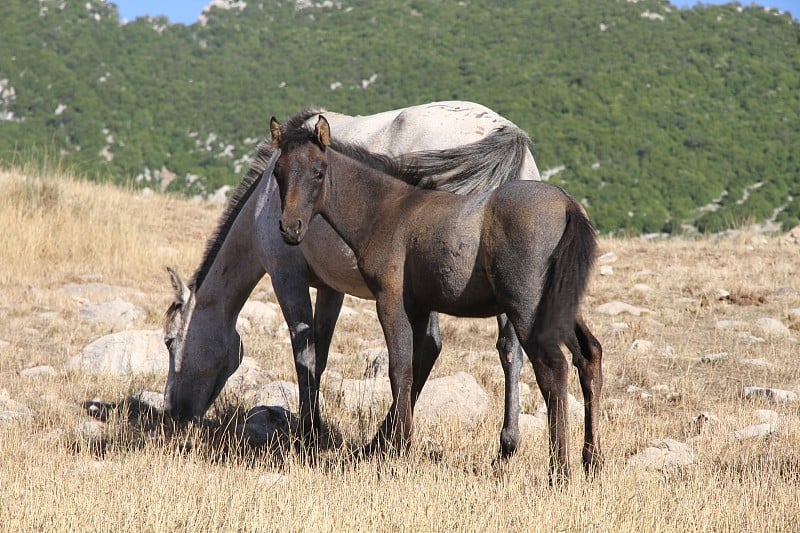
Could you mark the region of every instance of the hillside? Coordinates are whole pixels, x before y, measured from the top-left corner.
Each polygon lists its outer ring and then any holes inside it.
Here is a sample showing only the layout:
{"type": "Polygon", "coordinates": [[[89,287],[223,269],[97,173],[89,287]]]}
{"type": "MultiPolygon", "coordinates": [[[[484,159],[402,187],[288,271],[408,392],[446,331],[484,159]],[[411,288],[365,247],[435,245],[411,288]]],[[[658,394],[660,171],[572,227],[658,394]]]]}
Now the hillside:
{"type": "Polygon", "coordinates": [[[121,26],[116,8],[99,0],[5,0],[0,9],[0,161],[6,164],[35,157],[62,158],[65,165],[95,179],[205,195],[240,178],[271,115],[282,117],[311,104],[351,114],[365,114],[433,100],[458,99],[478,101],[508,117],[530,133],[539,168],[585,203],[598,227],[605,232],[681,232],[687,223],[705,232],[770,220],[788,229],[800,221],[800,27],[788,14],[734,4],[677,11],[666,0],[400,1],[382,0],[219,2],[194,26],[170,25],[166,19],[140,19],[121,26]]]}

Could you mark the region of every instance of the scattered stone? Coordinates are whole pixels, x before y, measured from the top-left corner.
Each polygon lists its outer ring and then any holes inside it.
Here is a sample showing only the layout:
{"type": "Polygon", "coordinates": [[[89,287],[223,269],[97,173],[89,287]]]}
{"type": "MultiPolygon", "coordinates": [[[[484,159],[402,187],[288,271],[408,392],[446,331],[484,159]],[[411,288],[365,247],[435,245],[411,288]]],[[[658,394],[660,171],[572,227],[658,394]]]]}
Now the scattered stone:
{"type": "Polygon", "coordinates": [[[281,406],[271,405],[259,405],[249,410],[246,416],[246,421],[242,429],[242,435],[251,445],[258,446],[277,444],[288,439],[293,423],[291,413],[281,406]]]}
{"type": "Polygon", "coordinates": [[[272,380],[272,376],[267,372],[261,370],[257,362],[252,357],[244,356],[236,371],[230,377],[226,383],[226,389],[231,390],[235,390],[240,393],[254,390],[266,383],[272,380]]]}
{"type": "Polygon", "coordinates": [[[32,419],[33,414],[31,410],[24,404],[11,399],[10,394],[7,389],[0,389],[0,425],[15,421],[24,421],[32,419]]]}
{"type": "Polygon", "coordinates": [[[633,396],[637,396],[643,400],[647,400],[652,399],[653,395],[649,392],[639,387],[633,385],[629,385],[626,389],[626,393],[633,396]]]}
{"type": "Polygon", "coordinates": [[[795,245],[800,244],[800,226],[796,226],[786,234],[779,238],[779,243],[782,245],[795,245]]]}
{"type": "Polygon", "coordinates": [[[163,342],[163,332],[159,330],[130,330],[104,336],[87,345],[80,354],[69,359],[65,364],[65,370],[79,372],[92,375],[104,374],[108,375],[127,376],[143,374],[166,374],[168,370],[168,352],[163,342]]]}
{"type": "Polygon", "coordinates": [[[654,289],[648,285],[639,283],[640,284],[635,284],[632,288],[632,290],[639,293],[646,294],[653,293],[654,289]]]}
{"type": "Polygon", "coordinates": [[[653,346],[654,346],[652,341],[641,339],[635,339],[628,350],[639,353],[646,353],[652,350],[653,346]]]}
{"type": "Polygon", "coordinates": [[[297,384],[286,381],[274,381],[261,387],[256,396],[256,402],[261,405],[266,406],[277,406],[295,414],[299,412],[299,388],[297,384]]]}
{"type": "Polygon", "coordinates": [[[600,266],[598,271],[601,276],[612,276],[614,273],[613,267],[609,265],[604,265],[600,266]]]}
{"type": "Polygon", "coordinates": [[[146,317],[145,311],[141,308],[119,298],[99,303],[88,303],[81,308],[79,312],[79,318],[84,321],[90,323],[102,323],[110,326],[116,329],[129,329],[146,317]]]}
{"type": "Polygon", "coordinates": [[[778,429],[777,425],[772,423],[763,423],[749,426],[731,432],[731,437],[735,440],[740,441],[761,438],[766,438],[778,433],[778,429]]]}
{"type": "MultiPolygon", "coordinates": [[[[380,414],[390,406],[392,399],[389,377],[381,376],[363,380],[343,379],[337,381],[328,380],[326,392],[338,399],[339,404],[353,414],[362,413],[380,414]]],[[[424,387],[427,388],[430,382],[424,387]]]]}
{"type": "Polygon", "coordinates": [[[2,339],[0,339],[0,352],[1,352],[5,349],[10,346],[10,343],[9,342],[2,339]]]}
{"type": "Polygon", "coordinates": [[[744,387],[743,394],[745,398],[752,398],[763,397],[774,403],[793,403],[797,401],[797,394],[792,391],[772,388],[751,386],[749,387],[744,387]]]}
{"type": "Polygon", "coordinates": [[[536,433],[547,429],[547,418],[540,416],[523,413],[519,417],[519,427],[521,435],[536,433]]]}
{"type": "Polygon", "coordinates": [[[598,264],[602,265],[617,262],[618,258],[617,254],[613,252],[606,252],[597,258],[598,264]]]}
{"type": "Polygon", "coordinates": [[[164,412],[164,396],[163,392],[147,391],[141,391],[131,397],[139,402],[144,406],[158,412],[164,412]]]}
{"type": "Polygon", "coordinates": [[[677,470],[692,465],[695,461],[694,455],[690,448],[687,444],[671,439],[657,439],[651,443],[652,445],[633,456],[628,459],[627,463],[630,468],[652,471],[660,471],[677,470]]]}
{"type": "Polygon", "coordinates": [[[714,363],[728,359],[730,355],[728,352],[720,352],[718,353],[707,354],[700,357],[700,363],[714,363]]]}
{"type": "MultiPolygon", "coordinates": [[[[568,418],[574,421],[583,420],[585,412],[583,403],[575,398],[572,394],[568,394],[568,404],[567,408],[568,418]]],[[[546,425],[547,415],[547,408],[544,399],[541,399],[536,412],[534,416],[543,417],[546,425]]]]}
{"type": "MultiPolygon", "coordinates": [[[[800,308],[792,308],[794,309],[789,309],[787,312],[787,317],[790,321],[795,322],[800,322],[800,308]]],[[[3,345],[3,341],[0,341],[0,349],[2,349],[3,345]]]]}
{"type": "Polygon", "coordinates": [[[56,370],[51,366],[45,365],[41,365],[22,369],[19,373],[20,377],[29,378],[42,378],[53,377],[57,375],[56,370]]]}
{"type": "Polygon", "coordinates": [[[415,420],[422,425],[435,425],[446,419],[455,419],[467,426],[472,426],[484,418],[489,409],[489,397],[472,375],[460,371],[454,375],[430,380],[425,385],[421,393],[415,408],[415,420]]]}
{"type": "Polygon", "coordinates": [[[263,302],[251,299],[246,302],[239,314],[239,318],[248,321],[251,326],[256,328],[256,331],[263,332],[268,331],[273,323],[281,317],[279,308],[276,304],[263,302]]]}
{"type": "Polygon", "coordinates": [[[779,320],[767,317],[757,319],[756,324],[760,329],[763,334],[773,337],[782,337],[789,336],[791,333],[789,329],[779,320]]]}
{"type": "Polygon", "coordinates": [[[730,299],[731,293],[728,291],[724,289],[717,289],[713,292],[717,300],[726,300],[730,299]]]}
{"type": "Polygon", "coordinates": [[[637,307],[623,302],[613,301],[601,305],[596,308],[596,311],[602,314],[613,316],[624,313],[630,314],[634,316],[640,316],[643,314],[653,314],[653,311],[645,308],[637,307]]]}

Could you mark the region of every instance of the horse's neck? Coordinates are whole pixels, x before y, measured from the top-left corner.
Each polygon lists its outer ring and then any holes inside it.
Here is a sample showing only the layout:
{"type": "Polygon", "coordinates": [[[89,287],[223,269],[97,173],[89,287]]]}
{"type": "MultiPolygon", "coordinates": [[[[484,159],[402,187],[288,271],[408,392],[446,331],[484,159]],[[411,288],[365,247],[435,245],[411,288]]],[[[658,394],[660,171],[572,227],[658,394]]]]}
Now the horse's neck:
{"type": "Polygon", "coordinates": [[[412,191],[413,187],[398,179],[395,179],[330,149],[329,152],[328,192],[324,205],[320,212],[348,245],[358,256],[368,240],[373,227],[383,214],[381,203],[388,201],[395,201],[400,197],[412,191]]]}
{"type": "Polygon", "coordinates": [[[263,180],[258,190],[251,194],[224,238],[224,240],[196,294],[199,306],[217,314],[219,319],[227,326],[235,327],[236,320],[241,309],[254,288],[266,272],[253,251],[253,223],[255,208],[260,190],[263,185],[263,180]]]}

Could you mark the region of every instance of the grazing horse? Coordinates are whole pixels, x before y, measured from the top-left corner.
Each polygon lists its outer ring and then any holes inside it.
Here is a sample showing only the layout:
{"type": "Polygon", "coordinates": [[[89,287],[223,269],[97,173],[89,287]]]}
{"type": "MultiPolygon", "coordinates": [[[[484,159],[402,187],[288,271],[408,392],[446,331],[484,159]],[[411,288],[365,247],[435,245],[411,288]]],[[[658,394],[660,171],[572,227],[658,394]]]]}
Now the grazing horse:
{"type": "Polygon", "coordinates": [[[561,188],[542,182],[508,182],[491,191],[464,196],[414,187],[395,177],[409,170],[395,166],[395,176],[386,173],[393,162],[351,144],[331,143],[330,126],[322,115],[312,131],[301,117],[290,119],[285,129],[273,118],[270,124],[274,147],[281,149],[274,171],[281,197],[280,231],[287,244],[301,244],[314,217],[319,213],[354,251],[361,274],[376,300],[376,307],[389,353],[389,368],[393,402],[383,426],[367,450],[386,449],[404,450],[413,434],[414,377],[432,311],[467,317],[489,317],[505,312],[531,362],[547,406],[550,448],[550,480],[556,484],[568,479],[566,431],[568,365],[561,351],[561,343],[576,349],[581,382],[586,394],[586,435],[584,443],[584,469],[592,473],[599,463],[600,449],[596,430],[601,384],[601,347],[594,337],[579,338],[578,308],[586,288],[597,247],[594,231],[581,206],[561,188]]]}
{"type": "MultiPolygon", "coordinates": [[[[169,352],[169,370],[165,390],[165,411],[179,422],[201,419],[241,361],[245,349],[235,328],[237,317],[248,296],[265,273],[270,275],[274,291],[289,329],[299,387],[302,442],[312,448],[322,426],[318,403],[320,378],[326,366],[331,339],[345,293],[365,298],[374,298],[358,271],[352,251],[321,217],[309,225],[307,237],[301,246],[287,246],[278,230],[280,207],[277,186],[272,173],[276,157],[268,143],[262,143],[246,176],[234,192],[214,235],[209,240],[201,263],[190,282],[184,283],[175,271],[169,270],[176,297],[166,313],[164,336],[169,352]],[[314,309],[308,290],[317,287],[314,309]]],[[[402,160],[406,165],[416,167],[417,185],[465,193],[490,189],[507,180],[539,180],[539,173],[529,149],[527,134],[490,109],[472,102],[436,102],[362,117],[326,112],[335,139],[360,142],[373,150],[402,160]]],[[[504,458],[513,453],[519,441],[519,372],[523,360],[519,344],[509,322],[500,315],[501,335],[496,343],[506,377],[505,406],[500,452],[504,458]]],[[[415,365],[414,392],[418,395],[442,346],[435,314],[428,324],[419,364],[415,365]]],[[[303,112],[304,120],[315,120],[319,111],[303,112]]]]}

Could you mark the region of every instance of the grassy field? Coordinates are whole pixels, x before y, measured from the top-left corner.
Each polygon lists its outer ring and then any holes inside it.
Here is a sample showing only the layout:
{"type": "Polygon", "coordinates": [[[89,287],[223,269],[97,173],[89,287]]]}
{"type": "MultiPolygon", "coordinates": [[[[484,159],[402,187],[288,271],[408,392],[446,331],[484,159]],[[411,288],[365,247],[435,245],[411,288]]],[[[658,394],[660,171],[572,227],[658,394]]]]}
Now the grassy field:
{"type": "MultiPolygon", "coordinates": [[[[586,320],[605,348],[602,436],[606,469],[592,482],[580,476],[581,423],[569,427],[573,482],[561,491],[547,487],[546,433],[527,432],[520,453],[504,466],[493,465],[502,413],[502,376],[494,347],[495,321],[442,318],[444,349],[432,377],[463,371],[473,374],[493,399],[489,417],[475,428],[453,424],[421,431],[409,456],[353,463],[344,450],[325,451],[317,465],[309,466],[292,453],[266,454],[240,443],[224,432],[216,439],[199,432],[171,437],[157,426],[145,428],[112,411],[99,446],[88,441],[80,429],[89,421],[84,401],[119,403],[140,390],[163,391],[165,376],[114,378],[61,372],[62,364],[109,328],[79,320],[80,303],[60,290],[66,285],[98,282],[130,288],[129,300],[148,312],[142,328],[158,329],[173,294],[164,267],[171,264],[187,277],[194,271],[222,208],[165,196],[143,196],[31,167],[0,171],[0,338],[0,416],[4,397],[29,407],[31,417],[0,422],[0,530],[165,531],[795,531],[800,523],[800,431],[798,404],[743,398],[744,386],[764,386],[800,392],[800,281],[800,244],[745,231],[711,239],[600,239],[605,276],[597,267],[583,308],[586,320]],[[664,469],[630,467],[627,460],[651,445],[656,438],[686,442],[695,459],[688,465],[664,469]],[[764,408],[777,412],[777,431],[767,438],[734,440],[730,432],[759,422],[764,408]],[[609,316],[596,310],[601,303],[621,301],[652,312],[609,316]],[[756,324],[761,317],[776,318],[791,329],[790,336],[766,335],[756,324]],[[19,372],[42,364],[54,367],[56,374],[24,377],[19,372]],[[713,363],[702,363],[701,356],[725,352],[729,356],[713,363]],[[714,416],[701,428],[693,421],[701,412],[714,416]],[[720,327],[720,321],[733,321],[734,327],[720,327]]],[[[329,368],[347,377],[360,377],[364,364],[354,354],[383,342],[372,303],[347,297],[345,304],[358,312],[358,320],[342,319],[335,334],[329,368]]],[[[286,333],[279,327],[243,336],[249,356],[276,379],[295,380],[286,333]]],[[[333,407],[325,415],[350,444],[369,439],[378,421],[358,419],[333,407]]],[[[224,422],[252,406],[249,399],[225,393],[208,417],[224,422]]],[[[274,302],[268,279],[254,290],[254,298],[274,302]]],[[[521,377],[539,398],[529,363],[521,377]]],[[[571,376],[570,391],[581,398],[576,376],[571,376]]]]}

